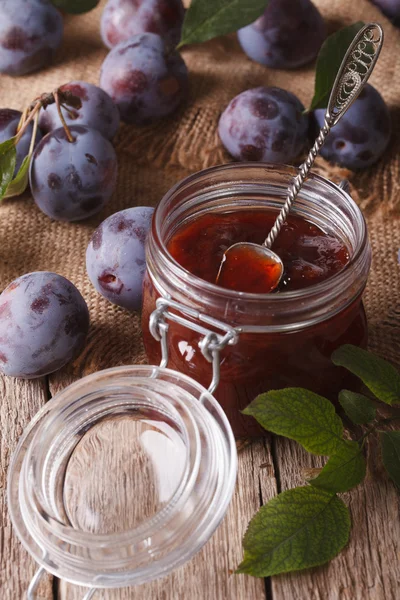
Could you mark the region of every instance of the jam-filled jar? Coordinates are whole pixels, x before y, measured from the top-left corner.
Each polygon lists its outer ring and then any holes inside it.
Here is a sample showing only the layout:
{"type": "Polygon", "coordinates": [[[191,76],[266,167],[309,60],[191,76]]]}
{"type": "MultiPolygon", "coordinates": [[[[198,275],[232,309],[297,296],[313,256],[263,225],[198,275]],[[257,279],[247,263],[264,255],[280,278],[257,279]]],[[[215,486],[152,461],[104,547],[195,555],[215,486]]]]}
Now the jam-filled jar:
{"type": "MultiPolygon", "coordinates": [[[[364,219],[358,207],[344,189],[317,175],[309,175],[291,211],[294,219],[338,240],[349,254],[341,269],[327,278],[297,289],[266,294],[248,293],[223,288],[192,273],[181,265],[178,257],[170,252],[171,244],[179,232],[207,216],[237,214],[238,221],[251,213],[268,216],[277,215],[285,200],[287,187],[296,171],[293,167],[255,163],[221,165],[195,174],[178,183],[166,194],[156,209],[147,245],[147,272],[145,276],[142,321],[144,341],[149,361],[153,364],[160,360],[163,349],[163,365],[186,374],[208,388],[212,376],[219,382],[214,394],[226,413],[236,436],[260,434],[255,421],[240,412],[260,393],[289,386],[301,386],[334,399],[340,389],[346,386],[346,373],[332,364],[331,355],[336,348],[347,342],[364,348],[367,341],[367,326],[362,297],[371,263],[371,252],[364,219]],[[215,349],[214,353],[204,351],[204,339],[210,342],[207,346],[215,349]]],[[[193,251],[199,263],[209,260],[207,246],[193,239],[193,251]]]]}

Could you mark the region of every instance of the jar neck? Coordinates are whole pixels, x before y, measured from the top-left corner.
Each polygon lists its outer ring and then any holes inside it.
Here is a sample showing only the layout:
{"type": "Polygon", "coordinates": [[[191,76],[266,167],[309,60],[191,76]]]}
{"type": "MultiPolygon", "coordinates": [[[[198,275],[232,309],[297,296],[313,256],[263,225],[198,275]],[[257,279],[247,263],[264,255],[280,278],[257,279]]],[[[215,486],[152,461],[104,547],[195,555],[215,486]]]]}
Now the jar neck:
{"type": "Polygon", "coordinates": [[[169,253],[167,247],[168,242],[178,227],[209,211],[220,212],[245,209],[265,209],[279,211],[285,201],[287,186],[297,170],[292,167],[255,163],[233,164],[208,169],[193,175],[179,183],[166,194],[157,207],[147,245],[147,262],[148,272],[153,284],[161,296],[173,299],[185,305],[189,304],[198,310],[248,331],[291,331],[309,326],[332,317],[358,298],[365,287],[371,260],[371,254],[365,221],[360,210],[348,194],[331,182],[317,175],[311,175],[304,185],[292,209],[292,213],[301,217],[340,238],[346,244],[351,258],[342,271],[322,282],[304,289],[276,294],[250,294],[224,289],[194,276],[179,265],[169,253]]]}

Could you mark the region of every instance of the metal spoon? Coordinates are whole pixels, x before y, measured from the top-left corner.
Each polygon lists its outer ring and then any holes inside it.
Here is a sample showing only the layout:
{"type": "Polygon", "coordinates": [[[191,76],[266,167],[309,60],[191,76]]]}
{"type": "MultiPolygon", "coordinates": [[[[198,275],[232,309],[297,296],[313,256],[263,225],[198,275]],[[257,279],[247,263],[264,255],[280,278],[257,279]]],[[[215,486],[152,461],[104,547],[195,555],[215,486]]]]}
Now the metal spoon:
{"type": "Polygon", "coordinates": [[[348,49],[340,67],[333,86],[326,111],[324,123],[317,138],[304,163],[300,166],[298,174],[288,188],[286,200],[268,236],[262,245],[248,242],[241,242],[233,244],[224,253],[216,279],[216,283],[226,288],[247,292],[268,293],[277,287],[282,277],[284,270],[284,266],[279,256],[270,249],[278,235],[286,219],[290,209],[300,190],[314,162],[317,155],[332,127],[337,124],[340,119],[356,99],[364,87],[376,63],[383,44],[383,31],[379,24],[371,23],[363,27],[357,34],[348,49]]]}

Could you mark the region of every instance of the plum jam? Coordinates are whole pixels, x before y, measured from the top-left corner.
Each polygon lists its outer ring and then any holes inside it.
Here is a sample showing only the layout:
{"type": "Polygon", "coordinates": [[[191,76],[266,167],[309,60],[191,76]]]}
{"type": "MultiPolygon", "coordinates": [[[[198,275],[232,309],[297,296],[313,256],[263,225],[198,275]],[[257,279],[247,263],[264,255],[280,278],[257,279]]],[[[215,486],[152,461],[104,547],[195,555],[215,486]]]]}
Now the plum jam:
{"type": "MultiPolygon", "coordinates": [[[[194,221],[179,228],[168,242],[167,247],[171,255],[181,266],[192,274],[210,283],[215,283],[224,253],[230,246],[239,242],[248,242],[261,245],[276,220],[277,213],[272,211],[250,210],[240,210],[224,213],[204,214],[194,221]]],[[[349,252],[345,244],[334,235],[326,233],[315,225],[301,218],[290,215],[283,226],[273,248],[283,262],[285,272],[275,292],[300,289],[321,282],[339,272],[349,262],[349,252]]],[[[251,289],[251,293],[262,293],[265,287],[262,278],[265,267],[265,259],[260,266],[256,258],[253,262],[249,257],[245,257],[243,262],[253,268],[247,270],[239,264],[235,267],[238,273],[230,279],[235,285],[232,289],[239,291],[251,289]]],[[[275,275],[267,273],[271,280],[275,275]]],[[[274,269],[275,263],[270,268],[274,269]]]]}
{"type": "Polygon", "coordinates": [[[142,321],[144,342],[150,364],[158,364],[161,356],[160,344],[150,332],[149,321],[159,298],[174,302],[169,312],[180,317],[186,314],[186,322],[170,317],[167,324],[168,367],[188,375],[206,387],[210,385],[213,369],[203,352],[204,316],[214,320],[207,328],[220,334],[217,322],[236,329],[237,337],[232,345],[226,345],[220,352],[220,378],[214,394],[226,413],[236,436],[260,435],[260,430],[254,420],[240,412],[260,393],[289,386],[300,386],[335,399],[340,389],[353,385],[346,372],[332,365],[331,354],[340,345],[349,343],[364,347],[367,341],[367,327],[362,297],[370,266],[370,248],[364,219],[352,199],[339,187],[314,174],[306,182],[287,221],[272,248],[283,259],[284,275],[277,289],[267,294],[241,292],[216,285],[215,280],[223,253],[233,243],[243,241],[263,243],[285,198],[286,187],[296,171],[290,167],[246,163],[216,167],[191,176],[170,190],[156,209],[147,245],[147,271],[144,282],[142,321]]]}

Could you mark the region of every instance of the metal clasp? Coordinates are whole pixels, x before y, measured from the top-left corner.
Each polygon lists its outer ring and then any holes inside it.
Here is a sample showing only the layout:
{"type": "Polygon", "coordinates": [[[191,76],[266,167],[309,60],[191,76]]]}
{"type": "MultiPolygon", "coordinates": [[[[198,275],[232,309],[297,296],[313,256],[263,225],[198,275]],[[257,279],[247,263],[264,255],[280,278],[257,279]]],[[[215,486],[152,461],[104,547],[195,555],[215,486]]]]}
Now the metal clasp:
{"type": "MultiPolygon", "coordinates": [[[[27,600],[40,600],[36,597],[36,593],[40,583],[44,576],[48,574],[44,567],[40,567],[35,574],[32,579],[29,586],[27,593],[27,600]]],[[[83,598],[83,600],[91,600],[94,596],[98,589],[99,588],[90,588],[83,598]]]]}
{"type": "Polygon", "coordinates": [[[198,344],[202,354],[208,362],[212,363],[212,380],[208,389],[211,394],[215,391],[220,379],[220,352],[228,345],[233,345],[237,343],[241,329],[232,327],[223,322],[208,316],[194,309],[185,306],[170,299],[160,298],[156,302],[156,308],[150,316],[149,323],[149,328],[152,335],[161,345],[162,357],[160,367],[165,368],[168,363],[169,356],[167,335],[169,327],[167,320],[177,323],[204,336],[198,344]],[[204,325],[210,326],[223,333],[210,329],[204,325]],[[169,309],[176,311],[172,313],[169,309]]]}

